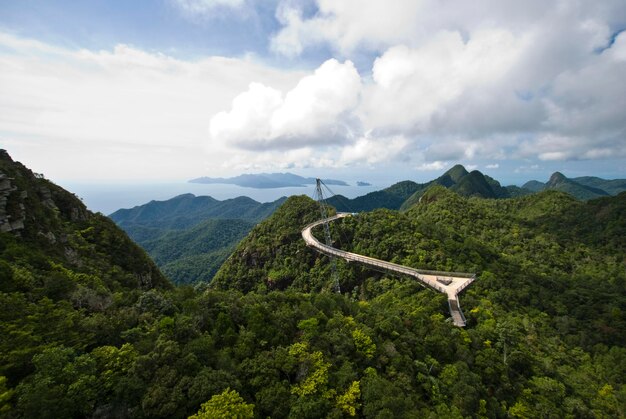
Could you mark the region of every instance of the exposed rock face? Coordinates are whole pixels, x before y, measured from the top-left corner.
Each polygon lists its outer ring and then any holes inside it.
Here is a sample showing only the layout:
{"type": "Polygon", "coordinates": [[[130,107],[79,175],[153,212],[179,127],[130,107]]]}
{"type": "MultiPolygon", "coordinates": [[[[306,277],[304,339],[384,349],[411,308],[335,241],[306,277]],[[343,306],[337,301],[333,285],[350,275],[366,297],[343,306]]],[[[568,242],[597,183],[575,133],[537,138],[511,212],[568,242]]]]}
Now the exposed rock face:
{"type": "Polygon", "coordinates": [[[9,211],[9,202],[16,198],[20,202],[23,195],[25,198],[25,191],[16,194],[18,188],[11,183],[12,179],[8,177],[5,173],[0,172],[0,231],[5,232],[10,232],[23,229],[24,227],[25,215],[25,208],[22,202],[17,203],[16,210],[18,211],[9,211]]]}
{"type": "Polygon", "coordinates": [[[41,220],[41,211],[48,211],[48,220],[87,221],[90,213],[78,198],[48,181],[41,175],[33,172],[18,162],[14,162],[5,150],[0,149],[0,231],[21,235],[27,234],[27,230],[32,234],[46,236],[52,245],[58,240],[48,230],[52,227],[41,220]]]}
{"type": "MultiPolygon", "coordinates": [[[[42,261],[47,260],[62,265],[67,269],[91,274],[95,272],[99,278],[101,272],[109,276],[111,283],[137,288],[169,287],[167,280],[141,248],[135,245],[124,232],[118,229],[112,221],[103,215],[90,212],[77,196],[67,191],[16,161],[4,150],[0,149],[0,235],[1,241],[14,244],[17,248],[33,250],[37,262],[37,270],[55,269],[42,261]]],[[[104,307],[108,304],[107,300],[92,299],[89,294],[76,295],[77,304],[104,307]]]]}

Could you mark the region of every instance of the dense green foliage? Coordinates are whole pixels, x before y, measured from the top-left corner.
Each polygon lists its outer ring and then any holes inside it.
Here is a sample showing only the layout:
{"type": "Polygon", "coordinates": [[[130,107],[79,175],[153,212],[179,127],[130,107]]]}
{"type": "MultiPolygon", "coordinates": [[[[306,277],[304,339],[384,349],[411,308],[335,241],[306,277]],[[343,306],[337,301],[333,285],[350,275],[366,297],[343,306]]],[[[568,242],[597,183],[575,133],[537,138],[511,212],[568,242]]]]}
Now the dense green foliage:
{"type": "MultiPolygon", "coordinates": [[[[557,417],[599,415],[625,415],[619,408],[626,400],[626,390],[620,377],[626,366],[626,274],[624,262],[626,251],[626,194],[583,203],[561,193],[551,191],[512,200],[467,199],[439,187],[429,189],[418,205],[403,213],[379,210],[344,219],[333,226],[335,246],[370,256],[425,269],[477,272],[480,278],[464,294],[462,301],[469,322],[467,331],[468,359],[453,361],[455,372],[448,383],[455,384],[460,370],[477,380],[449,393],[447,403],[458,407],[463,415],[483,413],[488,416],[557,417]],[[601,374],[594,360],[610,360],[601,374]],[[463,408],[455,397],[474,400],[463,408]],[[481,399],[480,392],[494,397],[481,399]],[[590,380],[586,379],[593,371],[596,376],[590,380]],[[600,412],[610,405],[613,410],[600,412]]],[[[277,213],[242,242],[220,273],[218,286],[260,291],[266,290],[277,272],[281,272],[281,288],[305,291],[330,287],[330,277],[322,256],[306,262],[312,267],[306,272],[280,265],[280,260],[291,259],[290,266],[305,262],[299,255],[307,250],[287,245],[270,234],[279,224],[285,227],[279,237],[295,237],[308,219],[300,215],[293,228],[277,213]],[[245,265],[254,267],[241,283],[245,265]]],[[[361,300],[370,302],[384,296],[399,304],[400,299],[381,285],[403,283],[355,266],[340,265],[342,290],[361,300]]],[[[445,312],[444,297],[424,291],[433,303],[430,316],[445,312]]],[[[297,204],[314,218],[315,206],[303,197],[297,204]]],[[[438,359],[439,352],[427,351],[428,356],[438,359]]],[[[382,342],[372,339],[379,351],[382,342]]]]}
{"type": "Polygon", "coordinates": [[[0,313],[0,414],[4,417],[76,418],[81,417],[152,418],[220,417],[226,409],[237,409],[242,417],[303,417],[433,418],[492,417],[624,417],[626,413],[626,302],[625,283],[626,194],[582,203],[562,193],[550,191],[517,199],[491,200],[462,197],[442,187],[428,189],[419,203],[404,212],[383,209],[343,219],[332,226],[335,246],[421,268],[476,271],[480,278],[460,296],[469,323],[465,329],[454,327],[447,318],[446,296],[424,289],[412,279],[393,278],[340,262],[341,295],[323,291],[331,288],[328,259],[305,247],[299,229],[320,216],[316,203],[307,197],[293,197],[250,232],[222,268],[209,288],[169,287],[140,250],[106,218],[88,213],[75,198],[41,179],[27,179],[18,188],[29,188],[24,231],[0,234],[0,294],[3,309],[0,313]],[[57,211],[42,204],[36,186],[51,187],[57,211]],[[50,243],[51,232],[59,241],[50,243]]]}
{"type": "Polygon", "coordinates": [[[157,237],[138,242],[149,254],[168,277],[175,283],[210,282],[216,272],[240,240],[251,230],[254,224],[246,220],[212,219],[200,223],[188,229],[166,231],[157,237]]]}
{"type": "Polygon", "coordinates": [[[130,209],[120,209],[109,216],[137,243],[144,248],[170,280],[176,284],[203,282],[210,282],[216,272],[230,254],[236,245],[251,229],[257,221],[265,218],[275,210],[286,198],[269,203],[260,203],[246,197],[241,197],[220,201],[208,196],[195,196],[191,194],[184,194],[165,201],[155,201],[130,209]]]}
{"type": "Polygon", "coordinates": [[[283,289],[294,284],[301,291],[319,291],[331,287],[327,282],[328,264],[318,255],[307,248],[301,237],[301,229],[307,224],[319,219],[320,213],[316,202],[305,196],[292,196],[270,217],[255,227],[245,239],[240,242],[234,253],[224,264],[213,279],[212,286],[223,289],[234,288],[242,291],[283,289]]]}

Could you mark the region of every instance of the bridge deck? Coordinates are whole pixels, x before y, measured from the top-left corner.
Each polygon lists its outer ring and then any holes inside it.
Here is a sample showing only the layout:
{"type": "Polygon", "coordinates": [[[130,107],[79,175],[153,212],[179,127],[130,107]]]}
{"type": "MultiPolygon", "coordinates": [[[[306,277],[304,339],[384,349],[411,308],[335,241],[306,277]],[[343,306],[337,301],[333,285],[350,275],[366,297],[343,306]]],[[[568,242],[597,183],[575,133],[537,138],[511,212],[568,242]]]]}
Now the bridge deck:
{"type": "Polygon", "coordinates": [[[332,257],[339,257],[344,259],[349,262],[357,262],[375,269],[382,269],[391,273],[411,276],[417,279],[422,285],[447,295],[451,315],[454,325],[461,327],[466,325],[465,318],[461,310],[458,298],[458,294],[475,280],[475,274],[433,271],[421,270],[341,250],[323,244],[314,237],[311,230],[315,227],[327,222],[352,215],[349,213],[339,213],[326,219],[319,220],[306,226],[302,231],[302,236],[307,245],[322,253],[332,257]]]}

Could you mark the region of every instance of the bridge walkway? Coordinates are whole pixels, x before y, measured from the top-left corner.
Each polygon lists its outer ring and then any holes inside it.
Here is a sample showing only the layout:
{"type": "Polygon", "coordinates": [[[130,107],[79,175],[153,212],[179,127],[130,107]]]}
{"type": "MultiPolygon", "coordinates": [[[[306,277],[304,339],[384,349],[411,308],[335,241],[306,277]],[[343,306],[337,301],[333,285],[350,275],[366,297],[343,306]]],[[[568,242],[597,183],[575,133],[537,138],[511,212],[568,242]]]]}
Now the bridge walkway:
{"type": "Polygon", "coordinates": [[[338,257],[350,262],[356,262],[375,269],[381,269],[391,273],[410,276],[415,278],[424,286],[447,295],[449,308],[454,325],[461,327],[466,326],[466,319],[462,312],[458,298],[458,294],[476,279],[475,274],[421,270],[337,249],[319,242],[312,234],[312,229],[322,224],[353,215],[349,213],[338,213],[337,215],[311,223],[302,230],[302,236],[306,244],[319,252],[332,257],[338,257]]]}

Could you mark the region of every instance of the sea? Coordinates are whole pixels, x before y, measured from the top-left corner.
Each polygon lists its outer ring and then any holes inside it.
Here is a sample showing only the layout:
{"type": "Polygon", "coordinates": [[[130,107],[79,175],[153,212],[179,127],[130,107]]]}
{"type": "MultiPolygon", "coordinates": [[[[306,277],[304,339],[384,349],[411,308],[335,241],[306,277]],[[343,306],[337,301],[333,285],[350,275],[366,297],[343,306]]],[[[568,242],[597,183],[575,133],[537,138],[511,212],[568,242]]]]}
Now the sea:
{"type": "MultiPolygon", "coordinates": [[[[250,188],[224,184],[200,184],[184,182],[158,183],[93,183],[55,182],[65,189],[73,193],[81,199],[91,211],[98,212],[108,215],[122,208],[130,208],[145,204],[151,201],[164,201],[179,195],[189,193],[199,196],[210,196],[218,200],[224,200],[242,196],[247,196],[259,202],[271,202],[285,196],[300,195],[315,196],[315,186],[292,187],[263,189],[250,188]]],[[[324,191],[329,196],[333,193],[353,198],[391,186],[373,184],[369,186],[348,186],[330,185],[330,191],[324,191]]]]}

